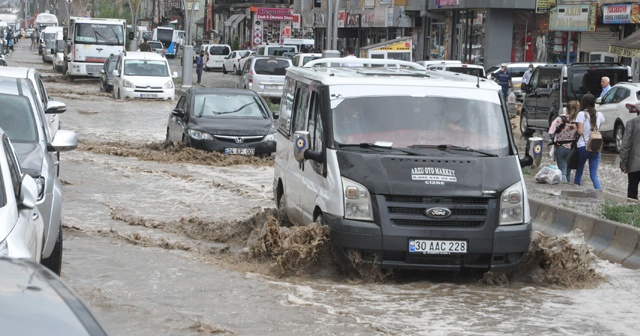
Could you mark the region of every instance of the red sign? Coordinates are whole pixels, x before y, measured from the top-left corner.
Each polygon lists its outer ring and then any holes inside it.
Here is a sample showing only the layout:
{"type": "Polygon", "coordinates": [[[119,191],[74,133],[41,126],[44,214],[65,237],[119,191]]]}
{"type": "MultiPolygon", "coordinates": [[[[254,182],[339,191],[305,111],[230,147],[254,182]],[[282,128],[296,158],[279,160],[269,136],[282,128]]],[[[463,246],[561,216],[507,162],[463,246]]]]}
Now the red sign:
{"type": "Polygon", "coordinates": [[[288,8],[263,8],[259,7],[261,8],[257,8],[256,17],[258,19],[263,20],[286,21],[294,21],[293,10],[288,8]]]}

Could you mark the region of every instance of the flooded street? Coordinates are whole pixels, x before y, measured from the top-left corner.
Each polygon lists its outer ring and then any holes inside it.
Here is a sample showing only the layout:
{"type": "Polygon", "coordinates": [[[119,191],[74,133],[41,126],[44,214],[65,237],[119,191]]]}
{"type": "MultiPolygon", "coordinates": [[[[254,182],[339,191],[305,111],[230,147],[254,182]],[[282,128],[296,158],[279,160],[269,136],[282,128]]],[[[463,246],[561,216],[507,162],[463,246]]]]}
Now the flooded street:
{"type": "MultiPolygon", "coordinates": [[[[635,335],[640,328],[637,316],[640,303],[640,272],[599,260],[586,259],[586,268],[569,268],[575,260],[589,254],[580,236],[569,236],[567,253],[546,249],[561,266],[541,268],[536,264],[506,282],[487,284],[482,274],[403,272],[378,280],[345,277],[338,272],[335,264],[323,257],[322,235],[304,246],[318,258],[291,260],[285,253],[280,260],[255,253],[265,241],[264,223],[284,223],[274,209],[272,159],[230,157],[183,148],[164,147],[167,119],[176,102],[115,100],[109,94],[100,92],[97,80],[65,81],[33,51],[28,51],[28,41],[19,41],[15,53],[7,56],[8,65],[34,67],[45,77],[50,97],[67,103],[68,109],[61,117],[61,127],[78,133],[79,148],[61,156],[60,178],[64,187],[63,219],[64,239],[62,278],[85,300],[111,335],[507,335],[635,335]],[[550,272],[555,271],[564,281],[553,281],[550,272]]],[[[235,87],[238,76],[206,71],[202,82],[207,86],[235,87]]]]}

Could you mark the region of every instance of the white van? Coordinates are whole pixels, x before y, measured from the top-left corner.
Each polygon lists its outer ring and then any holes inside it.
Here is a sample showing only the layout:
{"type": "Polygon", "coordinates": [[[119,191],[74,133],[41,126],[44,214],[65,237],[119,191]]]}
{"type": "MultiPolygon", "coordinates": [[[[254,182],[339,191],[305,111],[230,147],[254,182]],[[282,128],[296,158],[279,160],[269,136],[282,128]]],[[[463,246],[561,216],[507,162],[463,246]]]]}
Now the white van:
{"type": "Polygon", "coordinates": [[[470,75],[475,76],[479,76],[486,79],[486,75],[484,67],[480,65],[468,64],[464,63],[440,63],[438,64],[431,64],[425,67],[428,69],[435,70],[448,71],[470,75]]]}
{"type": "Polygon", "coordinates": [[[310,53],[314,51],[315,45],[315,40],[313,39],[290,38],[289,38],[285,38],[283,41],[283,45],[291,45],[296,46],[298,51],[304,53],[310,53]]]}
{"type": "Polygon", "coordinates": [[[298,53],[298,47],[294,45],[259,45],[256,50],[256,55],[263,56],[283,56],[284,53],[298,53]]]}
{"type": "Polygon", "coordinates": [[[200,49],[205,51],[205,58],[204,71],[210,71],[216,69],[222,70],[224,61],[225,58],[230,55],[232,51],[231,47],[227,44],[203,44],[200,49]]]}
{"type": "Polygon", "coordinates": [[[56,41],[58,34],[63,34],[63,27],[59,26],[47,26],[41,33],[40,37],[42,42],[43,48],[42,56],[43,62],[48,62],[46,63],[52,62],[54,55],[51,51],[56,48],[56,41]]]}
{"type": "Polygon", "coordinates": [[[169,64],[164,56],[154,52],[122,52],[119,56],[113,74],[113,88],[112,92],[115,99],[136,98],[174,100],[175,96],[175,87],[173,79],[178,77],[177,71],[172,74],[169,64]]]}
{"type": "Polygon", "coordinates": [[[356,261],[386,269],[413,269],[456,270],[467,268],[503,270],[515,268],[529,250],[532,227],[525,183],[520,167],[533,164],[529,154],[520,160],[499,86],[491,81],[443,71],[426,73],[425,68],[412,62],[376,59],[357,59],[364,67],[339,67],[345,58],[326,58],[309,62],[303,67],[288,67],[281,101],[273,184],[274,200],[295,224],[302,225],[316,221],[328,227],[332,246],[343,267],[349,270],[356,261]]]}

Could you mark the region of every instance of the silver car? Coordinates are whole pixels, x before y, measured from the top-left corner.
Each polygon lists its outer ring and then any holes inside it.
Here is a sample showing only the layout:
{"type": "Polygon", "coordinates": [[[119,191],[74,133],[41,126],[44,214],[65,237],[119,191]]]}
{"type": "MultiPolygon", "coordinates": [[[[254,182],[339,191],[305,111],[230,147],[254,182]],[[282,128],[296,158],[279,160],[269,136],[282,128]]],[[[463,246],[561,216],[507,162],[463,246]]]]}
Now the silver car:
{"type": "Polygon", "coordinates": [[[286,73],[286,69],[292,65],[291,59],[287,57],[265,56],[253,56],[246,60],[237,88],[249,89],[254,91],[264,97],[280,99],[282,95],[285,77],[286,73]]]}
{"type": "MultiPolygon", "coordinates": [[[[61,220],[62,198],[62,185],[57,175],[58,160],[57,152],[74,150],[77,146],[78,142],[75,132],[59,129],[54,136],[51,135],[45,115],[32,82],[27,79],[0,76],[0,126],[9,136],[15,149],[22,171],[28,174],[35,179],[37,186],[37,207],[44,221],[43,244],[41,263],[54,272],[60,275],[62,260],[62,237],[61,220]]],[[[49,101],[47,106],[54,108],[60,103],[49,101]]]]}
{"type": "MultiPolygon", "coordinates": [[[[42,240],[44,224],[36,205],[38,195],[36,181],[30,176],[23,173],[20,167],[8,134],[0,129],[0,185],[0,257],[25,258],[32,259],[37,262],[41,261],[42,240]]],[[[0,117],[5,118],[4,112],[0,117]]]]}

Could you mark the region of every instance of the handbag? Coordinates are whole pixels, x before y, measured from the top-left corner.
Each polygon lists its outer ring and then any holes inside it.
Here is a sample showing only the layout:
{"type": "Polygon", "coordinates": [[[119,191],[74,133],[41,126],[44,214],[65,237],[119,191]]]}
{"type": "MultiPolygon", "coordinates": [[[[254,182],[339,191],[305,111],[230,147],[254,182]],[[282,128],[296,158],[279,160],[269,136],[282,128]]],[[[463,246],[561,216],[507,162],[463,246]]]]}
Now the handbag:
{"type": "Polygon", "coordinates": [[[577,169],[578,167],[578,157],[579,157],[578,153],[577,144],[577,140],[574,140],[571,147],[571,151],[566,160],[567,162],[567,169],[577,169]]]}

